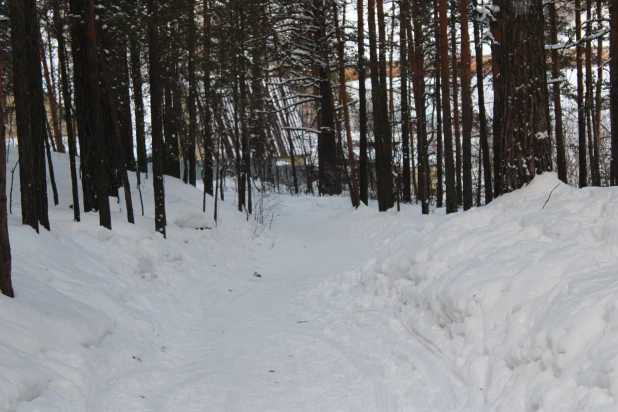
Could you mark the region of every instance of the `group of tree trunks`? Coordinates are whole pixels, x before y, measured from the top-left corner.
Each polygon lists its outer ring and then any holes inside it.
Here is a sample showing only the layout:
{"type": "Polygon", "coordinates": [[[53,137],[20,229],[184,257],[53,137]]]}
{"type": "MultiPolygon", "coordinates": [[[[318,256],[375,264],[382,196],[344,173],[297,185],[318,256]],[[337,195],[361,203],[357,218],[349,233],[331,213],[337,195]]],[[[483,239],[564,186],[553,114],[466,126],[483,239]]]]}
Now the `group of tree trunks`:
{"type": "MultiPolygon", "coordinates": [[[[493,0],[489,20],[480,20],[478,0],[398,0],[387,13],[384,0],[357,0],[357,35],[351,39],[345,6],[340,0],[182,0],[175,6],[165,1],[53,0],[40,5],[36,0],[12,0],[0,6],[0,12],[10,16],[10,52],[10,83],[18,141],[22,221],[36,230],[49,229],[46,162],[56,203],[50,149],[69,153],[74,219],[80,221],[80,211],[98,213],[101,226],[112,228],[109,196],[117,197],[123,187],[128,222],[134,221],[128,171],[136,171],[139,188],[142,173],[149,173],[144,97],[149,96],[152,175],[155,203],[155,230],[166,236],[164,175],[181,178],[190,185],[197,185],[197,152],[202,159],[203,211],[208,193],[223,200],[223,179],[229,166],[236,176],[239,209],[249,215],[253,210],[252,184],[271,180],[274,140],[284,136],[294,178],[292,191],[298,194],[297,160],[304,156],[308,192],[316,178],[320,195],[340,195],[347,182],[353,205],[368,204],[374,186],[380,212],[390,209],[398,201],[419,201],[427,215],[434,188],[436,205],[452,213],[492,199],[529,183],[535,175],[556,168],[561,181],[568,182],[567,142],[561,101],[563,57],[558,52],[561,19],[556,3],[539,0],[493,0]],[[303,129],[317,136],[317,174],[292,138],[293,127],[287,112],[281,125],[273,121],[275,115],[305,102],[314,119],[303,129]],[[485,113],[483,40],[490,37],[494,116],[485,113]],[[357,45],[358,103],[349,97],[346,70],[352,67],[345,45],[352,40],[357,45]],[[394,48],[399,47],[400,106],[395,110],[393,87],[394,48]],[[350,108],[358,109],[359,152],[357,163],[353,148],[350,108]],[[473,107],[471,84],[476,80],[478,107],[473,107]],[[478,161],[473,160],[473,140],[478,132],[478,161]],[[475,43],[476,73],[472,72],[471,40],[475,43]],[[52,59],[52,38],[58,54],[52,59]],[[397,46],[394,41],[397,21],[399,25],[397,46]],[[293,96],[285,95],[288,88],[295,88],[293,96]],[[370,96],[366,86],[367,76],[371,84],[370,96]],[[77,189],[81,178],[82,200],[77,189]],[[482,34],[489,27],[491,37],[482,34]]],[[[601,185],[601,122],[604,52],[603,37],[609,35],[609,98],[611,129],[610,184],[618,185],[618,1],[575,0],[572,32],[576,74],[578,186],[601,185]],[[609,5],[610,31],[597,30],[592,21],[603,22],[609,5]]],[[[0,151],[0,291],[12,297],[6,203],[6,147],[0,151]]],[[[0,128],[4,142],[4,121],[0,128]]]]}

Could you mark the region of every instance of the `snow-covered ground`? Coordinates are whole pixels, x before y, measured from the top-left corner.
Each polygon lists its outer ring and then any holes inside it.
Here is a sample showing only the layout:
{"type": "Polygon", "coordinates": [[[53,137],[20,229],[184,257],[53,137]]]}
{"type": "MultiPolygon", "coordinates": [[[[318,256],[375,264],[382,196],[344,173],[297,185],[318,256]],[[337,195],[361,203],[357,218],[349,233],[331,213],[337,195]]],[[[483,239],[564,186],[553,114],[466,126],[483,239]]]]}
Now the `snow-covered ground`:
{"type": "Polygon", "coordinates": [[[618,190],[603,188],[574,189],[559,182],[554,174],[544,174],[520,191],[503,196],[487,207],[446,217],[433,227],[427,226],[418,234],[413,223],[403,223],[397,236],[363,267],[347,272],[331,283],[332,296],[340,296],[343,290],[348,311],[376,311],[398,319],[397,326],[444,363],[470,389],[460,407],[472,410],[511,411],[557,411],[618,410],[618,223],[618,190]]]}
{"type": "MultiPolygon", "coordinates": [[[[55,161],[61,204],[51,208],[52,231],[37,233],[20,224],[17,173],[10,226],[16,299],[0,298],[0,411],[432,411],[617,410],[618,383],[618,189],[575,190],[559,184],[553,175],[540,176],[527,189],[505,196],[485,208],[449,216],[422,216],[416,205],[382,214],[371,208],[351,209],[349,199],[275,196],[264,199],[276,212],[270,231],[235,210],[232,193],[228,193],[216,226],[211,218],[213,201],[209,196],[206,216],[201,211],[201,191],[167,177],[168,240],[154,233],[151,181],[143,187],[146,217],[137,216],[136,226],[125,223],[122,200],[113,204],[113,232],[99,227],[96,214],[83,215],[82,223],[73,223],[67,158],[57,154],[55,161]]],[[[133,201],[139,215],[138,190],[133,186],[133,201]]]]}

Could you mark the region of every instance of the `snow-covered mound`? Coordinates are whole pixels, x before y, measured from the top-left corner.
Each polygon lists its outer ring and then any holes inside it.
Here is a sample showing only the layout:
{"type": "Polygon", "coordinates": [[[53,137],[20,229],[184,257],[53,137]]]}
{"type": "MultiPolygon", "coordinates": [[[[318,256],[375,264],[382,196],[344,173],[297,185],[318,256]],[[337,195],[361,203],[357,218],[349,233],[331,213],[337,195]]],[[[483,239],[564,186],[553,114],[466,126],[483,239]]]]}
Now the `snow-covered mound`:
{"type": "Polygon", "coordinates": [[[346,273],[329,293],[347,302],[350,310],[390,309],[410,333],[419,337],[434,354],[452,366],[450,371],[470,388],[466,407],[472,410],[516,411],[539,410],[547,411],[618,410],[618,188],[574,189],[559,182],[553,173],[537,177],[527,188],[501,197],[486,207],[448,217],[436,226],[420,230],[407,230],[382,248],[377,258],[368,262],[363,269],[346,273]],[[351,291],[352,295],[342,294],[342,289],[351,291]]]}
{"type": "MultiPolygon", "coordinates": [[[[113,231],[99,227],[97,213],[83,214],[81,223],[74,222],[70,206],[71,192],[68,158],[64,155],[53,154],[60,205],[50,204],[51,233],[41,228],[40,235],[20,222],[19,171],[15,173],[13,196],[13,214],[8,217],[13,263],[13,281],[16,299],[0,296],[0,411],[70,411],[119,410],[119,406],[102,401],[102,389],[146,369],[141,360],[161,357],[171,338],[164,334],[159,324],[164,314],[171,318],[177,311],[178,299],[190,299],[176,289],[199,278],[203,285],[212,282],[211,292],[218,291],[217,281],[222,278],[228,262],[238,258],[239,251],[246,250],[250,257],[250,242],[240,240],[253,238],[253,229],[230,203],[220,205],[219,227],[215,226],[212,217],[212,198],[208,197],[207,215],[202,213],[202,193],[177,179],[166,177],[168,228],[166,241],[154,231],[154,209],[152,180],[146,180],[142,188],[145,216],[141,216],[141,210],[135,175],[131,175],[132,193],[136,224],[127,224],[124,210],[124,199],[111,199],[113,231]],[[102,382],[93,382],[92,376],[104,376],[102,382]]],[[[139,403],[145,400],[141,393],[134,393],[135,399],[122,399],[127,410],[147,410],[139,403]]],[[[17,152],[13,147],[9,154],[9,171],[17,160],[17,152]]]]}

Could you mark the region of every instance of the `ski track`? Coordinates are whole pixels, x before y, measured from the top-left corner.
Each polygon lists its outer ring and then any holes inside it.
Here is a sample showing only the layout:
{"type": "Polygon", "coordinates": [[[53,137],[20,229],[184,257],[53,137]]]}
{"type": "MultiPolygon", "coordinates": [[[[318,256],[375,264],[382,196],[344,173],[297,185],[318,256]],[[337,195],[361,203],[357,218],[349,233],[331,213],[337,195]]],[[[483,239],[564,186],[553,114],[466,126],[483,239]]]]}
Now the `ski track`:
{"type": "Polygon", "coordinates": [[[302,206],[312,201],[305,198],[287,200],[271,232],[265,235],[269,240],[255,246],[246,241],[219,270],[222,276],[211,278],[205,273],[193,273],[181,264],[161,259],[158,271],[180,272],[179,281],[160,296],[160,301],[157,331],[135,359],[141,365],[127,374],[116,364],[100,358],[88,392],[88,410],[93,412],[120,411],[377,411],[455,410],[465,394],[466,387],[448,371],[449,367],[391,314],[381,311],[349,313],[320,295],[320,284],[361,263],[374,253],[396,221],[377,233],[365,234],[361,220],[355,229],[338,223],[351,209],[324,210],[324,214],[302,212],[302,206]]]}

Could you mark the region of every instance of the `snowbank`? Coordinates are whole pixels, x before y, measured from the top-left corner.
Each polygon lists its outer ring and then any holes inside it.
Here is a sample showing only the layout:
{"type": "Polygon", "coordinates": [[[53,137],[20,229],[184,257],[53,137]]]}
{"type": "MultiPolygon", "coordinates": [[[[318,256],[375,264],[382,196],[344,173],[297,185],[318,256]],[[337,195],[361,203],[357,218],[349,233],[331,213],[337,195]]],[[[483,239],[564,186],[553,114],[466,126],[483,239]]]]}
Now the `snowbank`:
{"type": "MultiPolygon", "coordinates": [[[[142,188],[145,216],[141,212],[135,176],[131,175],[133,201],[136,217],[136,225],[126,223],[123,197],[117,202],[111,197],[113,231],[99,227],[97,213],[82,214],[82,222],[75,224],[69,203],[71,198],[70,177],[67,156],[54,154],[54,163],[61,205],[50,204],[51,233],[41,228],[40,234],[21,224],[18,170],[15,174],[13,194],[13,214],[8,217],[13,263],[13,280],[16,298],[12,300],[0,294],[0,411],[57,411],[118,410],[118,405],[106,405],[101,398],[102,389],[143,370],[147,361],[162,355],[169,340],[158,324],[161,313],[173,314],[178,310],[176,304],[183,296],[176,289],[194,279],[202,279],[202,284],[214,283],[223,276],[217,264],[224,270],[226,261],[237,257],[238,252],[250,247],[246,241],[239,245],[242,239],[251,239],[253,231],[242,215],[234,210],[233,205],[223,203],[220,208],[219,230],[212,220],[212,198],[208,197],[208,215],[201,213],[202,193],[176,179],[166,177],[168,240],[164,239],[154,231],[152,181],[148,179],[142,188]],[[92,376],[103,376],[102,382],[93,382],[92,376]]],[[[134,399],[123,400],[126,410],[144,410],[141,393],[134,393],[134,399]]],[[[9,152],[9,171],[18,157],[14,149],[9,152]]]]}
{"type": "Polygon", "coordinates": [[[350,310],[390,310],[409,332],[420,338],[429,350],[452,366],[451,372],[470,388],[466,407],[472,410],[520,411],[529,410],[559,411],[592,410],[618,410],[618,384],[618,189],[592,188],[577,190],[560,183],[554,174],[544,174],[520,191],[503,196],[488,206],[447,217],[438,226],[408,231],[404,225],[398,228],[400,235],[382,248],[377,258],[369,261],[364,268],[344,274],[330,293],[347,303],[350,310]],[[351,295],[342,294],[342,290],[350,290],[351,295]]]}

